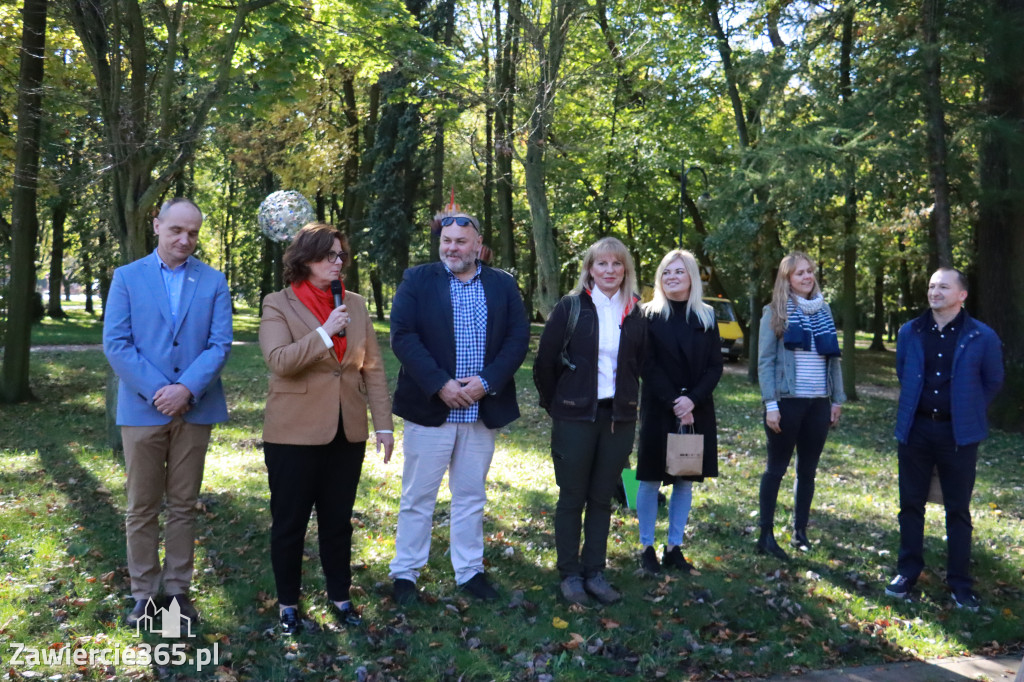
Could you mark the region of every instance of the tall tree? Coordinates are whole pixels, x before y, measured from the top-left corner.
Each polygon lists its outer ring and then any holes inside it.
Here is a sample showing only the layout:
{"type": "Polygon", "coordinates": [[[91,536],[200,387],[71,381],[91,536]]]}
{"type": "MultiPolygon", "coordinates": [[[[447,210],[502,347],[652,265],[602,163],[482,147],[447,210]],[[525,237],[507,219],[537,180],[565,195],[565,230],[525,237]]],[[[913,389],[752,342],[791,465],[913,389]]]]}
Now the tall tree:
{"type": "Polygon", "coordinates": [[[14,181],[12,204],[10,304],[6,342],[0,386],[3,400],[9,402],[22,402],[32,398],[29,380],[32,309],[36,278],[36,242],[38,230],[37,197],[39,150],[42,116],[42,91],[47,14],[47,0],[24,0],[18,93],[18,107],[14,181]]]}
{"type": "Polygon", "coordinates": [[[68,317],[61,307],[60,292],[64,283],[65,227],[69,212],[75,201],[82,164],[81,157],[82,139],[77,137],[69,146],[66,154],[70,156],[64,175],[57,181],[57,194],[52,203],[51,218],[52,247],[51,251],[49,277],[49,295],[46,312],[47,316],[54,319],[61,319],[68,317]]]}
{"type": "Polygon", "coordinates": [[[243,0],[234,5],[229,23],[223,25],[220,20],[222,9],[188,5],[182,0],[166,5],[159,2],[151,13],[137,0],[70,0],[70,18],[90,61],[105,130],[106,149],[111,159],[111,225],[120,242],[123,262],[134,261],[149,252],[150,211],[184,171],[194,155],[211,110],[227,88],[240,35],[250,14],[276,0],[243,0]],[[210,42],[187,47],[182,40],[186,34],[210,42]]]}
{"type": "MultiPolygon", "coordinates": [[[[780,259],[782,250],[779,239],[777,210],[772,204],[769,190],[757,167],[763,159],[755,151],[757,140],[754,136],[761,127],[762,109],[773,90],[781,84],[779,73],[785,54],[785,44],[778,29],[778,21],[782,6],[772,6],[765,16],[765,23],[772,50],[757,85],[749,94],[745,105],[739,89],[742,73],[734,62],[732,48],[721,17],[721,6],[719,0],[703,0],[703,5],[721,61],[727,91],[732,110],[740,151],[740,170],[755,179],[753,194],[760,211],[754,234],[749,236],[750,252],[749,265],[749,329],[748,348],[757,349],[762,303],[766,298],[776,265],[780,259]]],[[[748,380],[757,382],[757,354],[751,349],[748,364],[748,380]]]]}
{"type": "Polygon", "coordinates": [[[521,13],[521,0],[508,0],[505,27],[501,26],[501,0],[493,0],[493,8],[496,42],[495,57],[494,114],[495,180],[498,232],[497,262],[506,268],[514,269],[516,265],[515,238],[513,220],[514,181],[513,176],[513,154],[517,81],[517,69],[521,33],[518,18],[521,13]]]}
{"type": "Polygon", "coordinates": [[[550,4],[550,15],[546,23],[537,25],[524,14],[517,17],[524,29],[525,36],[536,52],[538,67],[532,106],[527,127],[528,133],[526,154],[523,161],[526,189],[531,214],[534,249],[537,260],[537,289],[533,302],[545,319],[560,298],[560,266],[548,200],[546,151],[554,113],[554,100],[559,87],[559,76],[571,24],[583,6],[581,0],[553,0],[550,4]]]}
{"type": "Polygon", "coordinates": [[[995,423],[1005,428],[1024,430],[1024,315],[1018,302],[1024,299],[1024,192],[1024,77],[1024,0],[991,0],[986,58],[985,108],[989,118],[985,126],[980,171],[982,190],[981,207],[977,229],[977,291],[973,296],[977,302],[979,316],[998,333],[1004,345],[1006,383],[992,411],[995,423]]]}
{"type": "Polygon", "coordinates": [[[924,79],[923,97],[926,105],[927,127],[927,149],[929,180],[934,201],[930,217],[931,238],[930,242],[929,269],[952,266],[951,213],[947,167],[947,155],[945,110],[941,81],[941,27],[944,14],[944,0],[922,0],[921,13],[922,50],[924,79]]]}
{"type": "MultiPolygon", "coordinates": [[[[852,152],[847,151],[842,162],[845,188],[844,206],[842,211],[843,233],[843,284],[842,307],[843,331],[843,360],[842,365],[844,389],[849,401],[857,400],[856,377],[856,337],[858,313],[857,298],[857,256],[858,252],[857,213],[858,192],[856,179],[857,163],[852,152]]],[[[852,75],[852,61],[856,7],[853,3],[846,3],[841,10],[840,69],[839,77],[842,114],[849,118],[852,107],[853,88],[852,75]]]]}

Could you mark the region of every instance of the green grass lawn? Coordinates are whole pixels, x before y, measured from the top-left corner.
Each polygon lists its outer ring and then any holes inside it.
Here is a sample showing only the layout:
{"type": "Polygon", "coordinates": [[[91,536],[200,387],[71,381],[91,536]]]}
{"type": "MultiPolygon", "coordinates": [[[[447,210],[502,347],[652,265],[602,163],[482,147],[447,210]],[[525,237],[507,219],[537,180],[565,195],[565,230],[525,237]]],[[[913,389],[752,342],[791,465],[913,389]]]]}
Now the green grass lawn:
{"type": "MultiPolygon", "coordinates": [[[[9,680],[37,672],[50,679],[387,680],[469,680],[720,679],[913,658],[1017,650],[1024,637],[1024,472],[1020,434],[996,433],[982,445],[974,504],[974,571],[984,606],[978,614],[954,610],[944,587],[945,544],[941,510],[929,506],[922,600],[909,604],[885,599],[882,585],[893,574],[898,543],[893,353],[858,352],[860,401],[848,405],[823,454],[809,534],[815,546],[785,565],[753,553],[764,445],[758,393],[740,366],[730,366],[715,396],[719,412],[721,477],[695,486],[694,504],[684,550],[701,575],[645,578],[638,572],[636,519],[626,509],[614,515],[609,543],[609,579],[626,594],[622,603],[602,608],[569,607],[558,599],[552,521],[557,492],[548,452],[550,420],[538,407],[529,372],[532,353],[516,377],[523,417],[500,434],[488,486],[485,560],[504,597],[496,604],[477,604],[456,592],[447,552],[448,493],[444,485],[438,501],[430,563],[422,575],[423,604],[404,610],[395,608],[387,575],[401,485],[401,436],[395,459],[387,465],[369,448],[356,508],[354,601],[363,609],[364,627],[346,632],[329,619],[313,523],[308,536],[303,608],[314,626],[295,639],[285,639],[274,631],[277,612],[268,550],[269,504],[259,436],[267,375],[257,345],[236,345],[224,375],[233,420],[214,430],[201,497],[194,596],[203,616],[200,632],[183,651],[189,657],[217,647],[219,662],[197,673],[194,665],[13,665],[14,642],[36,648],[127,649],[168,643],[155,634],[138,637],[119,623],[130,604],[123,535],[124,465],[106,446],[103,395],[106,365],[100,350],[46,352],[33,359],[32,388],[40,402],[0,408],[0,656],[9,680]]],[[[45,339],[98,339],[98,323],[76,317],[65,323],[46,322],[45,339]]],[[[790,539],[782,521],[792,512],[791,471],[779,500],[779,542],[790,539]]],[[[258,322],[250,313],[237,318],[238,340],[254,341],[258,322]]],[[[387,370],[393,383],[398,364],[387,352],[387,370]]],[[[666,530],[663,511],[658,530],[660,543],[666,530]]],[[[386,349],[386,325],[377,328],[386,349]]]]}

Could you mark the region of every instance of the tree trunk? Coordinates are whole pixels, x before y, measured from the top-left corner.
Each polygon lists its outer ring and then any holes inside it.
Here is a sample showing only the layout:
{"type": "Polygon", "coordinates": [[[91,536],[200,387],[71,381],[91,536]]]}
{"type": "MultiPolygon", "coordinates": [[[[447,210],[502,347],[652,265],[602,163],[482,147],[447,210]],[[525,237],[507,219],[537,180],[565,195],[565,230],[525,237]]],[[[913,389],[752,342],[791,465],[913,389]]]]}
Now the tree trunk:
{"type": "MultiPolygon", "coordinates": [[[[762,211],[761,223],[751,241],[750,282],[748,290],[749,332],[747,345],[749,349],[747,378],[752,384],[758,381],[757,370],[760,323],[763,302],[767,300],[777,263],[781,260],[782,250],[778,232],[778,221],[767,186],[754,187],[754,196],[762,211]]],[[[760,124],[760,115],[756,107],[751,111],[746,111],[739,90],[740,75],[733,63],[732,50],[719,15],[720,0],[703,0],[703,7],[711,27],[721,61],[740,147],[746,155],[742,163],[747,166],[758,162],[758,157],[750,153],[754,140],[751,130],[756,133],[760,124]],[[755,124],[749,127],[748,119],[755,124]]],[[[774,52],[768,68],[775,68],[783,59],[785,46],[775,25],[778,20],[778,12],[769,12],[766,16],[774,52]]],[[[763,101],[772,82],[770,71],[762,74],[758,101],[763,101]]]]}
{"type": "Polygon", "coordinates": [[[940,26],[944,12],[944,0],[922,0],[921,22],[923,38],[922,54],[925,80],[923,93],[926,107],[927,127],[927,152],[929,167],[929,178],[934,202],[931,218],[932,239],[929,245],[929,270],[932,271],[938,267],[953,267],[950,231],[950,202],[947,163],[946,127],[944,115],[944,101],[941,89],[941,59],[940,26]]]}
{"type": "Polygon", "coordinates": [[[18,92],[18,123],[15,147],[14,186],[12,190],[12,241],[10,271],[8,324],[0,385],[2,399],[7,402],[22,402],[32,399],[29,381],[32,308],[36,278],[35,259],[38,228],[37,205],[38,166],[42,111],[42,91],[47,11],[47,0],[25,0],[23,7],[23,27],[18,92]]]}
{"type": "Polygon", "coordinates": [[[63,196],[52,209],[52,246],[48,281],[49,291],[46,314],[53,319],[63,319],[67,317],[66,313],[62,310],[60,297],[62,285],[64,280],[63,264],[65,240],[65,227],[68,205],[63,196]]]}
{"type": "Polygon", "coordinates": [[[579,0],[556,0],[551,7],[551,19],[543,31],[532,28],[530,38],[537,52],[538,61],[541,66],[535,89],[534,106],[529,117],[527,148],[523,165],[537,261],[537,286],[533,301],[545,320],[560,298],[559,276],[560,264],[548,204],[546,189],[546,147],[553,115],[553,104],[558,85],[560,66],[564,53],[570,22],[578,7],[579,0]]]}
{"type": "Polygon", "coordinates": [[[94,314],[93,291],[93,276],[90,253],[88,248],[82,249],[82,275],[85,300],[85,312],[90,315],[94,314]]]}
{"type": "MultiPolygon", "coordinates": [[[[856,159],[848,152],[843,162],[846,190],[843,211],[844,234],[843,255],[843,288],[842,303],[843,335],[843,357],[842,368],[844,388],[848,400],[854,401],[858,399],[856,385],[857,282],[858,233],[857,224],[858,219],[856,172],[857,166],[856,159]]],[[[840,63],[840,84],[841,116],[850,111],[852,95],[851,59],[853,47],[855,8],[851,3],[843,9],[840,63]]]]}
{"type": "Polygon", "coordinates": [[[385,320],[384,309],[383,283],[379,274],[377,268],[372,268],[370,274],[370,279],[373,297],[375,305],[377,319],[382,322],[385,320]]]}
{"type": "Polygon", "coordinates": [[[89,59],[96,84],[96,97],[104,127],[104,144],[111,159],[111,229],[120,242],[122,263],[132,262],[151,251],[150,212],[164,194],[180,180],[183,188],[193,185],[180,176],[186,172],[206,128],[209,113],[228,86],[237,44],[249,14],[275,0],[250,0],[235,4],[230,28],[223,33],[221,42],[210,47],[222,55],[213,74],[192,74],[185,69],[191,64],[178,43],[183,20],[180,10],[160,16],[163,22],[158,28],[168,34],[158,60],[151,52],[146,33],[158,27],[145,25],[147,21],[158,22],[135,0],[125,0],[109,5],[101,1],[71,0],[69,17],[89,59]],[[177,89],[176,82],[191,78],[189,97],[177,89]]]}
{"type": "MultiPolygon", "coordinates": [[[[481,224],[484,244],[490,246],[493,252],[496,245],[493,240],[493,196],[494,174],[494,99],[491,85],[494,81],[491,71],[490,48],[488,38],[488,33],[482,25],[483,44],[482,49],[484,80],[484,100],[486,101],[484,126],[485,130],[484,169],[481,224]]],[[[500,46],[500,33],[497,39],[500,46]]]]}
{"type": "Polygon", "coordinates": [[[506,27],[502,32],[500,0],[494,0],[495,35],[497,41],[495,72],[495,95],[497,102],[494,112],[495,142],[495,181],[498,241],[497,250],[497,263],[510,270],[516,269],[515,238],[513,220],[513,145],[516,81],[519,46],[520,22],[516,20],[521,10],[521,0],[509,0],[506,27]]]}
{"type": "Polygon", "coordinates": [[[884,339],[885,329],[884,284],[884,269],[883,260],[880,256],[874,263],[873,314],[872,324],[873,338],[869,349],[873,351],[885,351],[884,339]]]}
{"type": "Polygon", "coordinates": [[[531,130],[524,165],[526,190],[530,208],[534,246],[534,255],[536,259],[537,285],[534,302],[542,317],[546,319],[560,298],[559,259],[548,207],[546,191],[546,166],[544,148],[547,125],[538,122],[531,130]]]}
{"type": "Polygon", "coordinates": [[[991,410],[992,422],[1003,429],[1024,430],[1024,316],[1019,302],[1024,300],[1024,194],[1024,98],[1024,42],[1020,38],[1024,25],[1024,0],[991,0],[992,20],[989,25],[986,64],[986,109],[991,119],[984,132],[980,173],[982,191],[977,236],[977,291],[970,294],[977,301],[978,317],[993,328],[1003,342],[1006,381],[991,410]]]}

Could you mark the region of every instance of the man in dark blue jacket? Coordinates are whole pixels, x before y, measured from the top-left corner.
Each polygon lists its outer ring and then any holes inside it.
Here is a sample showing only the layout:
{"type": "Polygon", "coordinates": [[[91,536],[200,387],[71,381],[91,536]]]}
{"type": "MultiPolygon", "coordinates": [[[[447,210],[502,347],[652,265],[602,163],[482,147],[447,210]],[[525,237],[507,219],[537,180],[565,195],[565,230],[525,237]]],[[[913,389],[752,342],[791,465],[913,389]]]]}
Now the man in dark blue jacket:
{"type": "Polygon", "coordinates": [[[496,430],[519,417],[513,376],[525,358],[529,340],[529,325],[516,283],[508,273],[482,265],[478,258],[482,244],[477,221],[466,214],[448,211],[435,216],[440,228],[440,261],[408,269],[394,299],[391,316],[391,346],[401,365],[392,407],[395,414],[405,419],[403,485],[395,543],[397,552],[390,566],[396,601],[405,605],[416,600],[416,581],[429,556],[433,512],[439,486],[447,469],[451,494],[450,549],[458,586],[478,599],[492,600],[499,596],[483,575],[483,512],[486,499],[485,483],[494,448],[496,430]]]}
{"type": "Polygon", "coordinates": [[[944,499],[947,537],[947,582],[957,606],[977,611],[979,603],[970,573],[972,523],[969,506],[975,480],[978,443],[988,435],[987,408],[1003,383],[1002,342],[991,328],[971,317],[962,306],[968,294],[966,278],[958,270],[942,267],[931,276],[928,287],[929,310],[900,328],[897,344],[897,373],[901,386],[895,432],[898,442],[901,543],[898,560],[898,573],[885,588],[886,595],[908,599],[923,568],[924,513],[933,469],[937,469],[944,499]]]}

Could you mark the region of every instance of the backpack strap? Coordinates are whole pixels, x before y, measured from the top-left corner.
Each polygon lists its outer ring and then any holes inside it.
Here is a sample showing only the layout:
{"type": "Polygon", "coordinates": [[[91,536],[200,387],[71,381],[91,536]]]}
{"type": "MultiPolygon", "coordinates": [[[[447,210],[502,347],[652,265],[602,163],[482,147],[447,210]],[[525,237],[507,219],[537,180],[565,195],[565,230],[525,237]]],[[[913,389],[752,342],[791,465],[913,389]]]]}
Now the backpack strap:
{"type": "Polygon", "coordinates": [[[571,360],[568,353],[568,348],[570,340],[574,333],[578,322],[580,311],[580,299],[579,295],[569,295],[570,307],[563,338],[562,350],[560,356],[562,364],[571,371],[576,371],[576,366],[571,360]]]}

